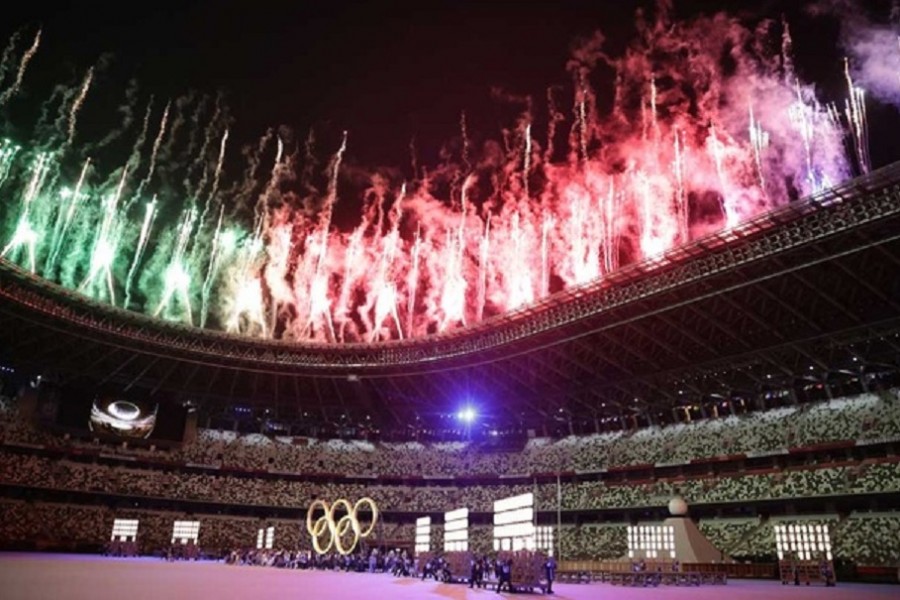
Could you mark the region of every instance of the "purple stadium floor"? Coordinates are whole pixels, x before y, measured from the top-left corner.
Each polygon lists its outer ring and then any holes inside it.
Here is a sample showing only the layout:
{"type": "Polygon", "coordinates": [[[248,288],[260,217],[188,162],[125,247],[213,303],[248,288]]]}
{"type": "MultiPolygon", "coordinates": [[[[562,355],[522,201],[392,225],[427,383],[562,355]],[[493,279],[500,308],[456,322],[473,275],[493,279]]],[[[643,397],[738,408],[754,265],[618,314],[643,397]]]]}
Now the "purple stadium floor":
{"type": "MultiPolygon", "coordinates": [[[[397,579],[388,575],[352,574],[325,572],[289,571],[277,569],[229,566],[218,563],[167,563],[157,559],[120,559],[73,555],[0,553],[0,596],[5,600],[36,599],[73,600],[137,600],[213,598],[217,600],[256,599],[274,600],[315,598],[342,600],[360,599],[397,600],[425,598],[460,600],[479,598],[483,600],[500,597],[494,591],[472,590],[462,585],[448,585],[409,579],[397,579]]],[[[778,583],[732,580],[726,587],[714,586],[699,588],[624,588],[601,584],[557,584],[555,597],[564,600],[640,599],[705,600],[749,600],[753,599],[828,600],[884,599],[900,597],[900,587],[892,585],[840,584],[835,588],[813,587],[783,587],[778,583]]]]}

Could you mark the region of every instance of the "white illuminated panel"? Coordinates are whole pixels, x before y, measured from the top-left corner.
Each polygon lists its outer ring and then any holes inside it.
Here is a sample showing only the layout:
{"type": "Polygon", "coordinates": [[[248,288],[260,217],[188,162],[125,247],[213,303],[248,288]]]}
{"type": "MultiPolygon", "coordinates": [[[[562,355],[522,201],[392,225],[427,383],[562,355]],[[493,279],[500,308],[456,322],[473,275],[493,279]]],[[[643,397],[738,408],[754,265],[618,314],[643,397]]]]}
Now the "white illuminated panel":
{"type": "Polygon", "coordinates": [[[494,551],[500,551],[534,550],[536,546],[534,519],[534,497],[533,492],[503,499],[494,502],[494,551]]]}
{"type": "Polygon", "coordinates": [[[431,547],[431,517],[419,517],[416,521],[415,550],[417,554],[430,551],[431,547]]]}
{"type": "Polygon", "coordinates": [[[828,561],[833,560],[832,549],[828,524],[793,524],[789,525],[774,525],[777,555],[779,560],[783,560],[786,554],[791,554],[801,560],[818,560],[824,555],[828,561]]]}
{"type": "Polygon", "coordinates": [[[468,518],[469,512],[468,508],[462,508],[444,513],[444,552],[459,551],[468,551],[468,518]]]}
{"type": "Polygon", "coordinates": [[[533,493],[527,493],[522,495],[505,498],[494,502],[494,511],[495,513],[508,511],[521,508],[533,507],[534,503],[533,493]]]}
{"type": "Polygon", "coordinates": [[[655,559],[659,558],[666,559],[675,558],[674,526],[662,525],[627,526],[628,548],[628,554],[629,558],[639,557],[655,559]]]}
{"type": "Polygon", "coordinates": [[[526,508],[521,508],[499,513],[495,512],[494,522],[495,526],[502,526],[524,522],[533,522],[534,511],[532,507],[528,507],[526,508]]]}
{"type": "Polygon", "coordinates": [[[175,521],[173,525],[172,539],[170,543],[174,544],[178,543],[184,545],[191,541],[196,544],[198,540],[200,521],[175,521]]]}
{"type": "Polygon", "coordinates": [[[114,519],[114,521],[111,536],[111,541],[130,541],[136,541],[136,537],[140,520],[134,519],[114,519]]]}
{"type": "Polygon", "coordinates": [[[536,546],[539,551],[543,551],[549,556],[554,556],[554,528],[551,526],[539,526],[535,528],[536,546]]]}
{"type": "Polygon", "coordinates": [[[274,544],[274,526],[271,526],[265,529],[261,528],[258,531],[256,549],[272,549],[274,544]]]}

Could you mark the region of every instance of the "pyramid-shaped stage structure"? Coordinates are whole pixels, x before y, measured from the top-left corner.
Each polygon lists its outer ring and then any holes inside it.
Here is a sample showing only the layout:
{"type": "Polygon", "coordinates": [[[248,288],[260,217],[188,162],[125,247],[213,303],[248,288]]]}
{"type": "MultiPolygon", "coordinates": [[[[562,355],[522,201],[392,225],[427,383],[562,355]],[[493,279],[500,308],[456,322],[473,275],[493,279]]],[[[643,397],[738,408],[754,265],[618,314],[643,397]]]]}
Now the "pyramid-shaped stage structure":
{"type": "MultiPolygon", "coordinates": [[[[669,502],[669,511],[671,515],[661,525],[661,529],[665,530],[671,527],[674,539],[675,559],[683,563],[700,563],[704,564],[729,562],[733,560],[722,551],[714,546],[701,532],[694,521],[689,518],[687,505],[683,499],[676,497],[669,502]]],[[[638,550],[633,558],[646,558],[645,553],[638,550]]],[[[657,555],[663,557],[662,552],[657,555]]],[[[665,555],[664,560],[669,557],[665,555]]]]}

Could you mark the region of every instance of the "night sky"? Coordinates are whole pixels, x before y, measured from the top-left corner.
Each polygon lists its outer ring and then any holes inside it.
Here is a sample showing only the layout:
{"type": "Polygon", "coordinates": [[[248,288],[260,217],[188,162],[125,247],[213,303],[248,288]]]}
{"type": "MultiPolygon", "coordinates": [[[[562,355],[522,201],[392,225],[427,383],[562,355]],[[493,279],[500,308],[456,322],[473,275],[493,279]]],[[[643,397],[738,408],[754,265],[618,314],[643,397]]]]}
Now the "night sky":
{"type": "MultiPolygon", "coordinates": [[[[269,126],[288,125],[302,133],[315,126],[322,154],[338,145],[342,129],[350,132],[348,164],[400,167],[409,166],[409,142],[414,135],[422,164],[436,164],[442,146],[459,134],[459,114],[465,110],[473,139],[498,138],[501,128],[510,126],[518,109],[492,98],[492,90],[535,97],[536,124],[542,120],[547,85],[572,86],[564,65],[574,42],[602,28],[613,49],[633,37],[635,9],[654,2],[580,0],[532,3],[502,2],[423,2],[413,9],[399,3],[284,2],[242,1],[111,3],[83,2],[52,3],[22,2],[1,11],[0,34],[3,44],[12,32],[24,25],[28,41],[38,23],[43,27],[42,44],[25,80],[26,91],[39,103],[54,83],[77,84],[86,69],[106,53],[113,59],[98,73],[88,102],[96,107],[84,127],[108,128],[115,123],[97,123],[114,104],[122,101],[128,79],[137,79],[143,99],[151,93],[163,99],[195,90],[210,94],[223,91],[232,110],[234,140],[249,144],[269,126]]],[[[798,66],[807,77],[841,93],[840,51],[836,47],[836,23],[806,16],[795,1],[676,2],[676,15],[684,16],[726,8],[732,13],[778,18],[784,11],[793,24],[798,66]]],[[[875,2],[877,16],[887,16],[889,2],[875,2]]]]}

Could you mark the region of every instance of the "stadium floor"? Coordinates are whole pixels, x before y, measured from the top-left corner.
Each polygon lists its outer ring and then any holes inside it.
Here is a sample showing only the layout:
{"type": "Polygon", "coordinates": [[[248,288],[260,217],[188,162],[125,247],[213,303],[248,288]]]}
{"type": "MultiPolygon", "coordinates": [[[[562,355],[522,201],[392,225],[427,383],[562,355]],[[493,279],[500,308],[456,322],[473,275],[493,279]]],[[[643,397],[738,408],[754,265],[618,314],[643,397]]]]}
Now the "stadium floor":
{"type": "MultiPolygon", "coordinates": [[[[165,598],[213,598],[217,600],[258,599],[272,600],[305,598],[402,600],[416,598],[442,598],[455,600],[497,598],[495,591],[471,590],[465,586],[396,578],[386,575],[355,574],[230,566],[211,562],[190,563],[182,562],[169,563],[149,558],[118,559],[79,555],[0,553],[0,595],[5,600],[35,599],[76,600],[137,600],[165,598]]],[[[732,580],[726,587],[714,586],[699,588],[625,588],[602,584],[557,584],[555,597],[564,600],[610,599],[623,600],[639,599],[710,600],[729,599],[853,600],[898,598],[899,587],[894,585],[842,584],[835,588],[813,587],[783,587],[777,582],[732,580]]]]}

